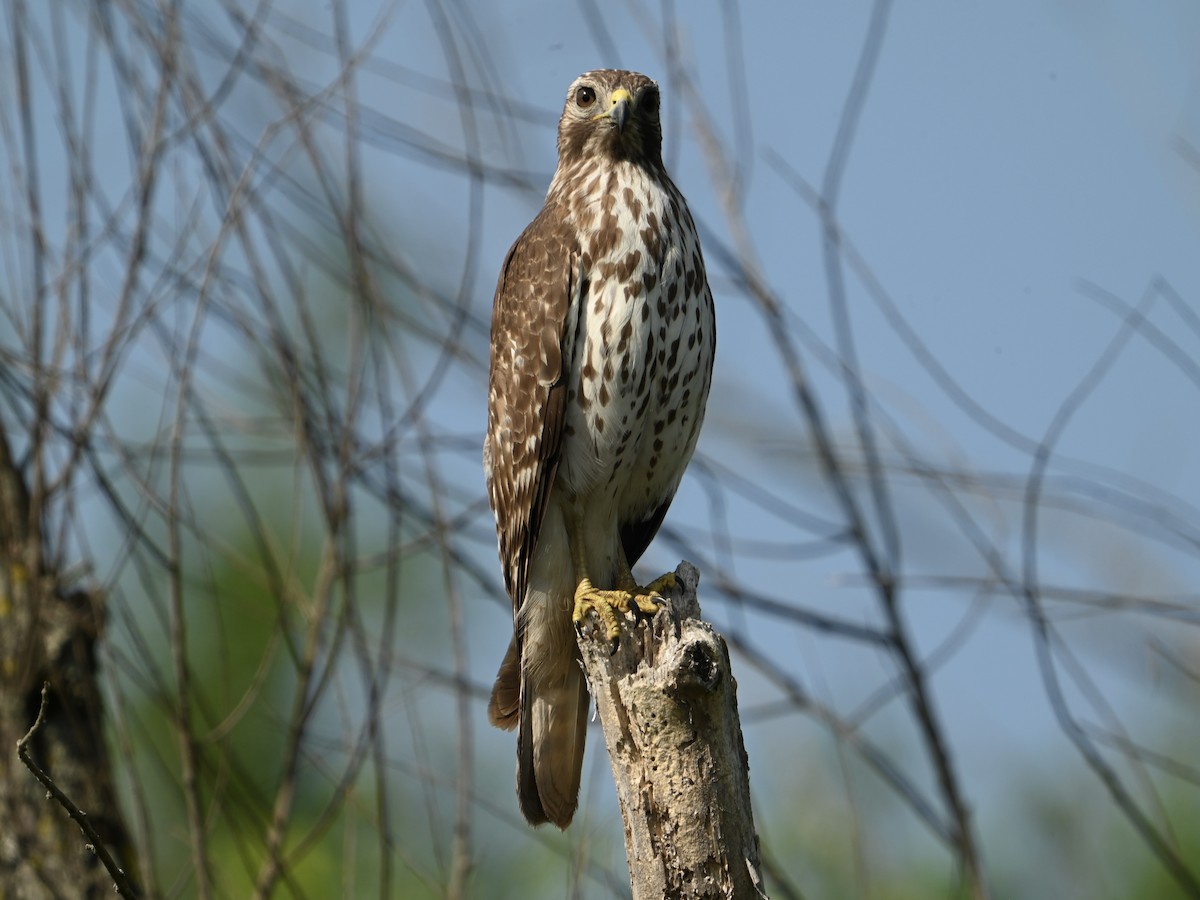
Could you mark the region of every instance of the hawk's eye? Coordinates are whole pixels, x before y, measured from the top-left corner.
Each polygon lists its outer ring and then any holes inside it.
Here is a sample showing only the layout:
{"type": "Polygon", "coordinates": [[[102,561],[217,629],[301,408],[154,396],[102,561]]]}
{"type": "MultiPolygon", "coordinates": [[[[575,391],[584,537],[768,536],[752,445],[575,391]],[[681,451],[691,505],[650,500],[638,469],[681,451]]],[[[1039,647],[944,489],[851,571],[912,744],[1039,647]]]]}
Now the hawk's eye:
{"type": "Polygon", "coordinates": [[[593,105],[596,99],[596,95],[594,89],[590,87],[585,86],[579,88],[576,93],[575,99],[578,106],[585,109],[593,105]]]}
{"type": "Polygon", "coordinates": [[[639,107],[643,113],[653,113],[657,111],[659,106],[659,95],[658,91],[652,89],[645,92],[639,101],[639,107]]]}

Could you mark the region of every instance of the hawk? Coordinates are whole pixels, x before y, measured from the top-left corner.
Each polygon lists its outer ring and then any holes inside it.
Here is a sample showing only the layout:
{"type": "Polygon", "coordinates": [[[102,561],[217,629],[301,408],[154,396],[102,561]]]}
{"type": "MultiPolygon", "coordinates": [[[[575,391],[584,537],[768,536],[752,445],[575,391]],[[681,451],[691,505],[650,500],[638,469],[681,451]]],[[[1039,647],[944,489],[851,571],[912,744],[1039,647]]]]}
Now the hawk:
{"type": "Polygon", "coordinates": [[[653,614],[672,575],[641,587],[630,572],[659,528],[695,447],[710,387],[715,345],[714,309],[694,221],[662,162],[659,87],[644,74],[599,69],[577,77],[568,91],[558,130],[558,165],[542,209],[509,250],[495,292],[492,324],[488,421],[484,464],[506,586],[514,607],[514,634],[493,686],[489,720],[503,729],[518,728],[517,794],[527,821],[567,828],[577,807],[589,695],[574,636],[589,611],[594,611],[615,647],[618,613],[653,614]]]}

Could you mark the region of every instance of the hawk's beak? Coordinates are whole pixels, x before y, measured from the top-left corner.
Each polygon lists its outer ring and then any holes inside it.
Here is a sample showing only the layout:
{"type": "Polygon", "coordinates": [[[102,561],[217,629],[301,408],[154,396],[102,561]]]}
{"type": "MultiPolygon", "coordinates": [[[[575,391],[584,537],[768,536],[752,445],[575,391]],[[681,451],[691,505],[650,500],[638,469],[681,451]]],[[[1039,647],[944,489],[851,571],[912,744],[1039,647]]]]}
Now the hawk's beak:
{"type": "Polygon", "coordinates": [[[623,131],[632,111],[632,97],[626,89],[618,89],[611,94],[611,107],[607,115],[615,122],[619,133],[623,131]]]}

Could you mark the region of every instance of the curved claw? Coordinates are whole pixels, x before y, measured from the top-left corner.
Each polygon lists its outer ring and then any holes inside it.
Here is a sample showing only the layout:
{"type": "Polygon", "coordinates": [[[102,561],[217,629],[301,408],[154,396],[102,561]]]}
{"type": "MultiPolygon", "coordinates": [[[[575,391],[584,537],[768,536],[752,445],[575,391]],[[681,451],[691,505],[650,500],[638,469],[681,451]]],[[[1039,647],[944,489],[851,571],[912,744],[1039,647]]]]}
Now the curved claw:
{"type": "Polygon", "coordinates": [[[650,621],[662,607],[666,600],[656,592],[640,595],[639,600],[645,601],[632,604],[631,612],[637,622],[650,621]]]}
{"type": "Polygon", "coordinates": [[[620,631],[618,615],[632,614],[637,621],[651,619],[666,602],[660,591],[676,586],[676,579],[672,573],[655,580],[647,587],[638,586],[630,577],[628,584],[623,584],[615,590],[603,590],[595,588],[586,578],[581,580],[576,590],[573,614],[573,623],[577,633],[582,634],[587,613],[593,610],[604,627],[606,637],[610,645],[610,655],[616,652],[619,645],[620,631]]]}

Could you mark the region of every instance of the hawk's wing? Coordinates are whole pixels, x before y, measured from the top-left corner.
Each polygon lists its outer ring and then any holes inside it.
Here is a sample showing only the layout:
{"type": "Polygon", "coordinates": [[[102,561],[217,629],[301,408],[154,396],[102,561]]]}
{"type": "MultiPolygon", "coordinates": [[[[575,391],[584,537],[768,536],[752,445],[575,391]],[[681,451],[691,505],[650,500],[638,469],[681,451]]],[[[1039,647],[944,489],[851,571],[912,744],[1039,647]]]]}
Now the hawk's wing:
{"type": "Polygon", "coordinates": [[[579,254],[558,209],[548,206],[532,221],[508,252],[496,289],[492,323],[488,428],[484,455],[490,501],[496,517],[500,553],[507,588],[516,613],[524,599],[532,559],[558,465],[567,392],[565,330],[576,282],[579,254]]]}

